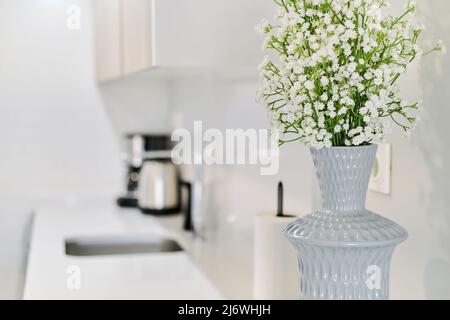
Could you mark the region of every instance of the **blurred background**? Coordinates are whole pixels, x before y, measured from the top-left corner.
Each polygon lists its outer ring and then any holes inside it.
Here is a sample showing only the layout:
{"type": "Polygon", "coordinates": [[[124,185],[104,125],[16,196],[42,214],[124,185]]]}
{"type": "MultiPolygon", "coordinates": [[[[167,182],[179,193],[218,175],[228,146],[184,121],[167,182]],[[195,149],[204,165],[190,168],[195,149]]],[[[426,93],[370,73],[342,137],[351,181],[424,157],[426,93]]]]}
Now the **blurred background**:
{"type": "MultiPolygon", "coordinates": [[[[74,207],[112,201],[124,191],[126,135],[132,133],[165,134],[176,128],[192,128],[195,120],[202,120],[204,128],[268,128],[265,109],[255,100],[258,83],[257,66],[262,59],[262,40],[253,30],[262,17],[273,17],[276,9],[271,0],[187,1],[150,1],[126,0],[0,0],[0,299],[18,299],[23,297],[34,213],[45,207],[74,207]]],[[[411,237],[394,252],[391,273],[391,297],[395,299],[450,299],[450,144],[448,137],[450,67],[448,56],[430,55],[413,67],[402,81],[402,91],[407,98],[423,100],[424,112],[416,133],[409,139],[396,131],[387,139],[391,146],[390,193],[369,191],[368,208],[397,222],[409,231],[411,237]]],[[[205,169],[204,202],[205,214],[215,216],[215,229],[228,225],[244,243],[253,241],[253,224],[256,213],[275,210],[277,182],[284,181],[286,210],[302,216],[318,205],[318,190],[308,149],[300,144],[292,144],[281,148],[279,173],[274,176],[260,176],[258,166],[211,166],[205,169]]],[[[425,45],[440,39],[450,45],[450,2],[446,0],[419,0],[420,16],[426,26],[425,45]]],[[[252,259],[249,253],[242,260],[244,278],[228,289],[229,297],[250,297],[252,282],[252,259]]],[[[407,1],[391,0],[391,11],[397,11],[407,1]]]]}

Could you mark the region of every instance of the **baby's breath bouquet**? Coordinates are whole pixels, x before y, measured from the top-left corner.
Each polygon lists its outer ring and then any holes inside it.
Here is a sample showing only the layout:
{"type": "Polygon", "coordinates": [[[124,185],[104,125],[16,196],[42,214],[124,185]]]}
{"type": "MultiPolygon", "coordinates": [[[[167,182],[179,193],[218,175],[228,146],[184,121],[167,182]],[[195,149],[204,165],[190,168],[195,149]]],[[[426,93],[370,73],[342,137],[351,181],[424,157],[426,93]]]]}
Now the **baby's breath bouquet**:
{"type": "Polygon", "coordinates": [[[424,54],[418,44],[423,27],[415,19],[416,5],[411,1],[407,3],[405,11],[400,16],[382,16],[382,9],[389,4],[383,0],[274,0],[280,6],[276,25],[263,20],[257,29],[266,36],[264,47],[276,55],[276,59],[265,58],[260,66],[261,78],[260,100],[267,106],[272,123],[281,133],[280,143],[300,141],[314,148],[338,146],[360,146],[381,140],[387,128],[393,123],[410,133],[417,121],[416,111],[420,108],[419,103],[409,103],[400,97],[397,82],[412,61],[427,53],[444,49],[440,43],[424,54]]]}

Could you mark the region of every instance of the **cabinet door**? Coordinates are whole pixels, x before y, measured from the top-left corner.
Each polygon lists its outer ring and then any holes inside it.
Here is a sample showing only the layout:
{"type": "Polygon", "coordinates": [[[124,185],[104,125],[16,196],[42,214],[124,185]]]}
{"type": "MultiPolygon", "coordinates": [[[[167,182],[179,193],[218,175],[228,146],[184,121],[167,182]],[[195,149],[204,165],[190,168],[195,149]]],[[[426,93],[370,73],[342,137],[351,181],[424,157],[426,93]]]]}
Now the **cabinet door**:
{"type": "Polygon", "coordinates": [[[261,49],[261,39],[254,30],[255,25],[264,17],[270,17],[274,15],[275,9],[272,0],[154,0],[154,6],[153,20],[154,32],[153,46],[154,54],[154,64],[158,66],[201,66],[224,67],[255,67],[262,56],[261,49]]]}
{"type": "Polygon", "coordinates": [[[124,74],[128,74],[144,70],[151,67],[151,31],[152,27],[151,20],[151,11],[152,9],[151,0],[122,0],[122,5],[123,25],[122,29],[123,35],[123,68],[124,74]]]}
{"type": "Polygon", "coordinates": [[[94,0],[95,33],[96,65],[96,72],[98,81],[105,81],[119,77],[122,73],[122,66],[121,15],[121,0],[94,0]]]}
{"type": "MultiPolygon", "coordinates": [[[[158,66],[193,66],[209,64],[210,52],[204,52],[206,45],[210,41],[213,24],[208,29],[205,19],[209,7],[208,0],[154,0],[154,13],[153,17],[154,33],[153,43],[154,51],[154,63],[158,66]]],[[[210,1],[215,3],[215,0],[210,1]]]]}

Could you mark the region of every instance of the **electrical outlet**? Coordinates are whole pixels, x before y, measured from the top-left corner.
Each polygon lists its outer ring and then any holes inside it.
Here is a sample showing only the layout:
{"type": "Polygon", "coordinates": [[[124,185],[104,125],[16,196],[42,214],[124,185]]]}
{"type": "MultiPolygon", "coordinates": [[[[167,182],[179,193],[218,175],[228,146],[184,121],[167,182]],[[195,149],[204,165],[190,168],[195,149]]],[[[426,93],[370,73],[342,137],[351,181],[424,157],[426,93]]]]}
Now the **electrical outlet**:
{"type": "Polygon", "coordinates": [[[389,195],[391,192],[391,144],[379,144],[377,153],[370,179],[369,186],[369,190],[383,194],[389,195]]]}

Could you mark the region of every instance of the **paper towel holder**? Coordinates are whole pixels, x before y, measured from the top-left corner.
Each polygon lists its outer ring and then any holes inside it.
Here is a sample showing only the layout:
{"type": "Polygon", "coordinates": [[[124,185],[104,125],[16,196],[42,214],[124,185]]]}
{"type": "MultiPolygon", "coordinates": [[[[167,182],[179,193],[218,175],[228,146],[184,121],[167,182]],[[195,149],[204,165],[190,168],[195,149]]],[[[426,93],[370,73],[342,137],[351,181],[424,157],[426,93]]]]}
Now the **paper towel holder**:
{"type": "Polygon", "coordinates": [[[284,214],[284,205],[283,207],[284,201],[284,186],[282,181],[279,181],[277,189],[277,217],[296,217],[293,215],[288,215],[284,214]]]}

